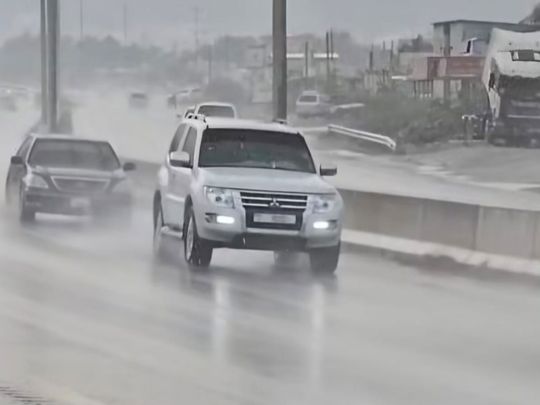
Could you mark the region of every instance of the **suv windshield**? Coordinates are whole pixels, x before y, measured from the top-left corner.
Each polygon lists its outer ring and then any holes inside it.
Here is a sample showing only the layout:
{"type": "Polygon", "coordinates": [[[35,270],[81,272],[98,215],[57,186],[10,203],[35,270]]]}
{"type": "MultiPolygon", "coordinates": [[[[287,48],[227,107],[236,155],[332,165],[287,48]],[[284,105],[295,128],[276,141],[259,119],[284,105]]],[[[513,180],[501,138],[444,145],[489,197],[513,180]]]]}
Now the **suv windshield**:
{"type": "Polygon", "coordinates": [[[239,167],[286,170],[312,173],[316,172],[312,157],[302,136],[295,134],[277,132],[230,129],[207,129],[203,135],[199,160],[199,167],[239,167]]]}
{"type": "Polygon", "coordinates": [[[84,169],[110,171],[120,168],[120,163],[112,148],[108,143],[104,142],[81,141],[75,140],[49,140],[41,139],[36,141],[29,158],[29,165],[36,166],[84,169]]]}
{"type": "Polygon", "coordinates": [[[234,109],[229,106],[204,105],[199,108],[199,114],[201,114],[210,117],[234,118],[235,116],[234,109]]]}

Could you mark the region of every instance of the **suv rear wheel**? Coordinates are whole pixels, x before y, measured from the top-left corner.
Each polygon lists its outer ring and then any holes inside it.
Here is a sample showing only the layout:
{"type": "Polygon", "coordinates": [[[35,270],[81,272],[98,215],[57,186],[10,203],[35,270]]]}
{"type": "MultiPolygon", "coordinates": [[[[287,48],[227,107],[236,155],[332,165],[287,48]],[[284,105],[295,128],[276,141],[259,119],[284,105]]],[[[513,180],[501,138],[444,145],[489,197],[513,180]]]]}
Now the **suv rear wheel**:
{"type": "Polygon", "coordinates": [[[213,253],[213,249],[209,243],[199,237],[193,210],[190,208],[186,217],[184,228],[184,253],[186,262],[193,268],[197,268],[204,269],[209,267],[213,253]]]}
{"type": "Polygon", "coordinates": [[[313,272],[321,274],[334,274],[337,269],[340,253],[340,244],[334,247],[314,249],[309,252],[311,268],[313,272]]]}

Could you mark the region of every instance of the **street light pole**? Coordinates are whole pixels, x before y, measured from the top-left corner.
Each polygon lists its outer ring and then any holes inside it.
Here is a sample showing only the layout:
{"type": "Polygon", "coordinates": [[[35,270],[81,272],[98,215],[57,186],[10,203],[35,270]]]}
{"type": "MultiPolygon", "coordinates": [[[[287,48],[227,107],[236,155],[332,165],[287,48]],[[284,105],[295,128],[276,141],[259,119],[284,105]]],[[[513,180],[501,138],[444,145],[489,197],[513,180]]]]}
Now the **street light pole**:
{"type": "Polygon", "coordinates": [[[60,29],[59,6],[58,0],[46,0],[47,8],[46,15],[47,25],[46,23],[47,41],[47,96],[48,100],[47,105],[48,118],[47,122],[49,132],[55,132],[58,128],[59,91],[59,84],[58,80],[59,72],[59,66],[58,62],[59,56],[58,50],[59,46],[59,33],[60,29]]]}
{"type": "Polygon", "coordinates": [[[40,36],[41,44],[41,124],[48,132],[49,130],[48,94],[48,72],[47,41],[47,0],[40,0],[40,30],[41,38],[40,36]]]}
{"type": "Polygon", "coordinates": [[[80,0],[79,18],[80,20],[80,39],[82,42],[82,40],[84,36],[84,0],[80,0]]]}
{"type": "Polygon", "coordinates": [[[273,110],[275,119],[287,120],[287,9],[287,0],[273,0],[273,110]]]}

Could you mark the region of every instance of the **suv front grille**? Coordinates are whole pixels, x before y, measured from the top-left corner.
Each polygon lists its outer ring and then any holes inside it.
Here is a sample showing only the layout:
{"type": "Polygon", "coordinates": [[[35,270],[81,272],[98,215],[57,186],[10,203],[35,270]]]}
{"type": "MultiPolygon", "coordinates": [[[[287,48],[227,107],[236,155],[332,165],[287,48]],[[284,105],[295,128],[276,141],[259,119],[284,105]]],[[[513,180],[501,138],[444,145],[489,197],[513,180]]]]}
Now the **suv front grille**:
{"type": "Polygon", "coordinates": [[[96,193],[105,191],[109,184],[109,180],[92,179],[84,178],[52,177],[52,180],[57,189],[61,191],[73,193],[96,193]]]}
{"type": "Polygon", "coordinates": [[[241,196],[242,204],[246,211],[246,223],[248,228],[283,230],[299,231],[302,227],[303,219],[303,214],[307,207],[308,199],[308,195],[285,193],[242,191],[241,196]],[[256,214],[265,214],[294,217],[294,222],[287,223],[271,222],[260,222],[255,220],[256,214]]]}
{"type": "Polygon", "coordinates": [[[249,192],[241,192],[241,197],[244,208],[257,208],[281,210],[305,211],[308,199],[307,195],[282,193],[254,192],[249,192]]]}

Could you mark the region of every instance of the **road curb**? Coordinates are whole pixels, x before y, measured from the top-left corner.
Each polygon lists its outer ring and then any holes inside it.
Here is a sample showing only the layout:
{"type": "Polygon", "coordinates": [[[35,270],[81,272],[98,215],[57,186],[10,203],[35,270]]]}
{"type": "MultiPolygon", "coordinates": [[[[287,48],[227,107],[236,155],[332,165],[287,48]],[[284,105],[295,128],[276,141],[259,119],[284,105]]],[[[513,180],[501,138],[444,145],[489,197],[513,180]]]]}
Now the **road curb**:
{"type": "Polygon", "coordinates": [[[540,261],[522,259],[513,257],[486,253],[432,243],[398,238],[349,230],[345,229],[343,233],[342,244],[345,250],[359,251],[393,258],[397,260],[429,265],[460,268],[460,269],[485,270],[516,275],[532,276],[540,279],[540,261]]]}

